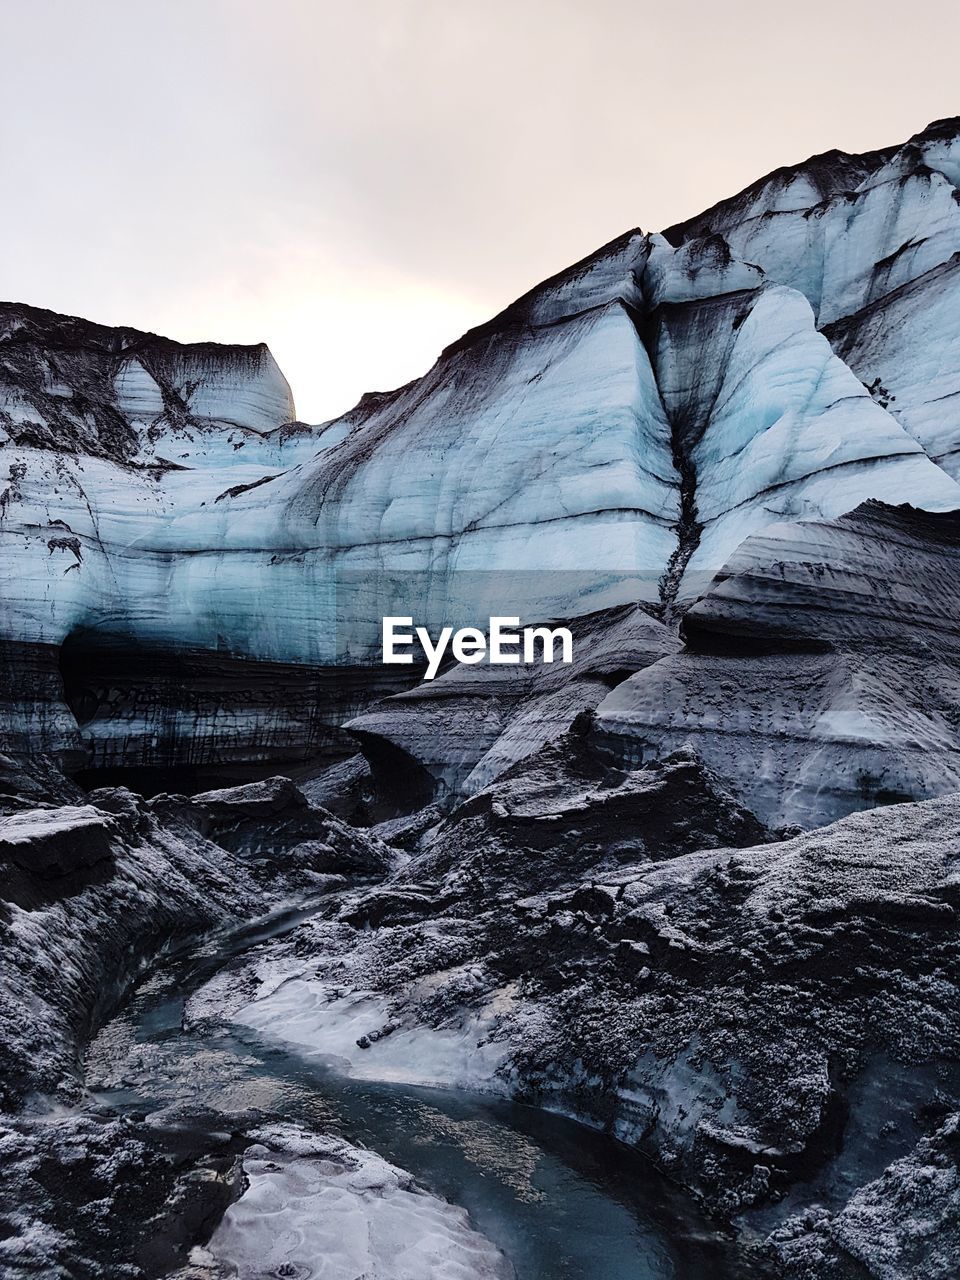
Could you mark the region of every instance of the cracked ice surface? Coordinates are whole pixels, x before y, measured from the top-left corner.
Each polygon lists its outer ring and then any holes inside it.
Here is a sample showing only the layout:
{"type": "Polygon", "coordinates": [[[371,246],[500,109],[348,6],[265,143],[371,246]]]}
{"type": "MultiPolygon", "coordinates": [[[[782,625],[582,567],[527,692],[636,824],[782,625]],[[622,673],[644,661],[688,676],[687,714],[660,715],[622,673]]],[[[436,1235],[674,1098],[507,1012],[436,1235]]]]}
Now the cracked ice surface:
{"type": "Polygon", "coordinates": [[[329,1280],[352,1280],[359,1276],[376,1276],[386,1280],[510,1280],[514,1268],[494,1245],[472,1228],[466,1211],[420,1189],[411,1176],[371,1151],[355,1147],[341,1139],[308,1133],[292,1125],[273,1125],[251,1135],[258,1140],[244,1152],[243,1163],[248,1189],[227,1211],[205,1250],[197,1249],[191,1261],[200,1266],[208,1260],[219,1264],[241,1280],[251,1280],[268,1274],[329,1280]]]}

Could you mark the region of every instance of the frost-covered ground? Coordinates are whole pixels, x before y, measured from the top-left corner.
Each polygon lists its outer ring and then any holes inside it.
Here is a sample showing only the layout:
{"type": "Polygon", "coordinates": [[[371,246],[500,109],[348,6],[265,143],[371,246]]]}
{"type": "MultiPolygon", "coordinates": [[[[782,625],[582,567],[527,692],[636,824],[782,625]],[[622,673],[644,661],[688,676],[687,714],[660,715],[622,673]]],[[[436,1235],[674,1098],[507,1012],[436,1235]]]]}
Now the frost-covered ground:
{"type": "MultiPolygon", "coordinates": [[[[134,1278],[180,1272],[194,1276],[339,1276],[347,1280],[366,1272],[394,1280],[492,1280],[513,1275],[503,1255],[470,1226],[465,1212],[420,1189],[410,1177],[369,1151],[288,1126],[258,1129],[255,1114],[205,1115],[189,1105],[197,1087],[147,1120],[90,1106],[83,1088],[81,1058],[89,1035],[158,957],[189,941],[290,903],[305,903],[361,877],[381,876],[393,858],[388,847],[311,806],[290,782],[280,780],[192,797],[161,796],[151,805],[123,790],[94,792],[87,804],[23,808],[0,820],[0,1051],[4,1109],[0,1114],[0,1270],[9,1277],[134,1278]]],[[[223,1103],[230,1070],[224,1057],[212,1054],[210,1092],[223,1103]]],[[[162,1051],[143,1046],[141,1068],[161,1076],[162,1051]]]]}
{"type": "Polygon", "coordinates": [[[302,900],[344,882],[344,874],[361,877],[382,874],[391,856],[385,846],[311,807],[287,779],[195,797],[160,797],[151,805],[123,789],[93,792],[88,803],[26,810],[0,819],[0,1100],[9,1107],[36,1093],[77,1100],[79,1055],[91,1028],[159,953],[202,931],[263,914],[286,899],[302,900]]]}
{"type": "Polygon", "coordinates": [[[201,989],[187,1007],[189,1024],[226,1017],[360,1078],[448,1084],[499,1091],[581,1118],[642,1149],[796,1272],[830,1275],[825,1258],[857,1258],[872,1266],[879,1253],[866,1224],[889,1211],[899,1259],[877,1276],[950,1275],[955,1259],[956,1162],[950,1116],[960,1105],[960,1029],[958,1003],[956,797],[858,814],[810,835],[754,844],[762,831],[692,756],[626,774],[599,763],[585,744],[563,739],[505,774],[422,838],[416,852],[382,887],[355,893],[201,989]],[[917,1270],[921,1239],[949,1239],[929,1255],[927,1272],[917,1270]],[[887,1191],[902,1201],[909,1224],[884,1207],[887,1191]],[[824,1269],[803,1272],[800,1261],[820,1250],[824,1269]]]}

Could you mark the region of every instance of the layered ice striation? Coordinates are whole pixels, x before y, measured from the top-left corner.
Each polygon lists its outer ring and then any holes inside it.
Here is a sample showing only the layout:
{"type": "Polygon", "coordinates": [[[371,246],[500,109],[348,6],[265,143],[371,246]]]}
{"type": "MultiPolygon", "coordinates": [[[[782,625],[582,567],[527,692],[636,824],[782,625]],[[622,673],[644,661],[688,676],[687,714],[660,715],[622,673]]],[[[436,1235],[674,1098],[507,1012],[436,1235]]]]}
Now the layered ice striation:
{"type": "Polygon", "coordinates": [[[921,443],[928,454],[954,474],[959,366],[955,357],[958,339],[957,270],[960,247],[960,124],[954,119],[936,122],[901,147],[857,157],[833,151],[791,169],[777,171],[734,198],[665,233],[672,243],[689,248],[712,236],[723,236],[733,255],[759,266],[768,278],[805,294],[814,310],[819,325],[835,349],[881,404],[921,443]]]}
{"type": "Polygon", "coordinates": [[[612,690],[597,707],[595,729],[598,746],[622,762],[636,764],[690,743],[730,783],[760,817],[773,825],[796,824],[806,827],[876,804],[950,793],[960,788],[960,623],[960,517],[870,502],[838,520],[776,524],[742,543],[713,587],[689,608],[681,625],[686,647],[637,672],[612,690]]]}
{"type": "Polygon", "coordinates": [[[0,580],[6,673],[0,746],[20,752],[39,747],[100,769],[180,766],[201,783],[300,766],[345,750],[340,726],[379,697],[415,683],[417,672],[378,668],[381,617],[409,613],[429,627],[483,622],[494,612],[532,620],[581,616],[640,602],[672,625],[746,540],[791,523],[831,521],[871,499],[937,512],[960,509],[956,294],[960,248],[957,121],[935,124],[903,146],[859,157],[832,153],[777,173],[663,236],[631,231],[536,288],[446,349],[426,376],[391,393],[368,395],[345,417],[316,427],[297,422],[288,387],[266,347],[185,346],[130,329],[113,329],[10,303],[0,309],[0,580]]]}

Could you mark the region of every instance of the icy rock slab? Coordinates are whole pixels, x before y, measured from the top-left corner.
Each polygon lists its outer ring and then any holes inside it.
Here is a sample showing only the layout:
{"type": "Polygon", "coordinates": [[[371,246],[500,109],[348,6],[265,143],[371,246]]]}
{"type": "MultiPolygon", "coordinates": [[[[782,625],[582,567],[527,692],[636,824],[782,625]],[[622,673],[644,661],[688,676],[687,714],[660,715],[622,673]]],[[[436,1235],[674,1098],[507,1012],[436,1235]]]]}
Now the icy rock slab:
{"type": "Polygon", "coordinates": [[[955,727],[960,709],[960,679],[953,664],[903,656],[894,664],[881,652],[861,654],[764,654],[739,656],[688,653],[663,661],[618,687],[597,709],[597,743],[619,764],[634,767],[691,745],[767,825],[815,827],[868,806],[945,794],[960,788],[960,758],[955,727]]]}
{"type": "Polygon", "coordinates": [[[615,688],[597,709],[596,741],[616,759],[635,766],[689,743],[722,775],[759,817],[770,825],[817,826],[865,806],[940,795],[960,788],[960,676],[957,669],[956,517],[869,504],[839,521],[776,525],[741,547],[710,591],[692,606],[684,623],[688,648],[645,669],[615,688]]]}
{"type": "Polygon", "coordinates": [[[69,872],[87,869],[99,862],[112,860],[117,831],[109,816],[90,805],[83,805],[29,811],[0,819],[0,866],[11,864],[42,878],[63,877],[69,872]]]}
{"type": "Polygon", "coordinates": [[[308,807],[307,798],[289,777],[277,776],[259,782],[235,787],[197,793],[192,796],[192,803],[200,805],[222,818],[245,818],[250,817],[264,819],[278,815],[286,811],[294,811],[308,807]]]}
{"type": "Polygon", "coordinates": [[[291,1125],[276,1125],[252,1133],[256,1141],[244,1152],[243,1165],[248,1189],[227,1211],[205,1250],[195,1250],[191,1261],[200,1266],[209,1259],[240,1280],[256,1280],[268,1274],[302,1280],[355,1280],[360,1276],[376,1276],[380,1280],[510,1280],[515,1271],[502,1253],[471,1226],[465,1211],[424,1191],[411,1176],[371,1151],[355,1147],[341,1139],[309,1134],[291,1125]]]}
{"type": "Polygon", "coordinates": [[[455,665],[434,680],[382,702],[343,726],[360,741],[373,762],[379,786],[402,803],[404,790],[410,803],[421,796],[475,794],[517,761],[540,749],[548,741],[566,732],[579,714],[593,710],[610,688],[631,673],[676,650],[678,642],[674,632],[640,606],[627,606],[568,621],[573,638],[573,662],[529,666],[455,665]]]}

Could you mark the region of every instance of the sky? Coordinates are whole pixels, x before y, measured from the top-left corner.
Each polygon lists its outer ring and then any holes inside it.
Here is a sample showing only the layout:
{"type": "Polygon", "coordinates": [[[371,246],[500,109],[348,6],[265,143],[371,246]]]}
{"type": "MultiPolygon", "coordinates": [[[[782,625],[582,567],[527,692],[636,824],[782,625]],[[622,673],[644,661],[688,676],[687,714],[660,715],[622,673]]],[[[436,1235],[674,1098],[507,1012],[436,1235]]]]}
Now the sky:
{"type": "Polygon", "coordinates": [[[856,152],[904,140],[933,119],[960,113],[955,65],[960,39],[960,6],[941,0],[773,3],[769,0],[664,0],[257,0],[0,0],[0,297],[166,334],[182,341],[268,342],[291,384],[301,420],[320,422],[346,411],[365,390],[386,390],[426,371],[442,347],[544,278],[634,225],[654,231],[697,212],[776,167],[833,147],[856,152]]]}

